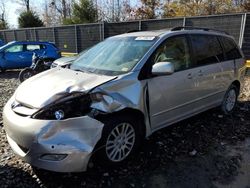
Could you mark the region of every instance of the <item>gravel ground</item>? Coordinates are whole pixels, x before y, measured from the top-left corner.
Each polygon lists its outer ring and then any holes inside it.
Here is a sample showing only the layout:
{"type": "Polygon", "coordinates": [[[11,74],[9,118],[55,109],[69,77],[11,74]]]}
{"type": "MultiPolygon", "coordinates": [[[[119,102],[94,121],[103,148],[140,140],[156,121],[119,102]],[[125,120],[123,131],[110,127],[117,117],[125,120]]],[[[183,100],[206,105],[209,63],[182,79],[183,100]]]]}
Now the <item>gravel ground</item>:
{"type": "Polygon", "coordinates": [[[4,130],[2,126],[2,108],[19,84],[17,79],[19,71],[10,71],[5,73],[0,74],[0,180],[0,187],[229,187],[250,187],[250,118],[249,114],[250,102],[250,77],[246,77],[245,82],[245,86],[235,113],[229,116],[222,115],[219,109],[213,109],[164,129],[157,132],[145,141],[137,155],[121,167],[115,169],[111,168],[108,169],[95,165],[85,173],[55,173],[42,170],[33,169],[29,164],[23,162],[14,155],[7,142],[4,130]]]}

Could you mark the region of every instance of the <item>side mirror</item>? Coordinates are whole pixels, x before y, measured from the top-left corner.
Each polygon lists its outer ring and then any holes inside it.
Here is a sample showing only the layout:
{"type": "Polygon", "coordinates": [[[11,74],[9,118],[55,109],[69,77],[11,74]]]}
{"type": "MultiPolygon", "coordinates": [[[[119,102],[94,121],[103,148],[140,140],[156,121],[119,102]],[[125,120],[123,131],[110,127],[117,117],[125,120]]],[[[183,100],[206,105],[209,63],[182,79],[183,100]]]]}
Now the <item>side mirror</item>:
{"type": "Polygon", "coordinates": [[[174,67],[172,63],[170,62],[159,62],[155,64],[154,63],[152,70],[152,74],[155,75],[169,75],[174,73],[174,67]]]}

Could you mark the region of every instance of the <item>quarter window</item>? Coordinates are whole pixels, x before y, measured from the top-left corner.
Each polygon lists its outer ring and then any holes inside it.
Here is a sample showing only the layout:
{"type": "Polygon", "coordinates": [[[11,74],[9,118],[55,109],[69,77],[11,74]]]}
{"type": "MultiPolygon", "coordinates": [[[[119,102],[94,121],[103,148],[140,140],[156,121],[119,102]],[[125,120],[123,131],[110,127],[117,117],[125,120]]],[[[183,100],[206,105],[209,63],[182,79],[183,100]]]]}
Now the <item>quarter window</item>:
{"type": "Polygon", "coordinates": [[[200,66],[208,64],[217,63],[224,60],[224,56],[222,48],[217,37],[216,36],[208,35],[191,35],[191,39],[193,48],[194,50],[194,54],[196,61],[197,66],[200,66]]]}
{"type": "Polygon", "coordinates": [[[178,71],[186,69],[190,67],[190,58],[188,44],[185,36],[179,36],[177,37],[173,37],[166,40],[156,51],[153,57],[154,63],[163,62],[169,62],[173,63],[176,72],[177,71],[178,71]]]}
{"type": "Polygon", "coordinates": [[[222,37],[222,40],[225,52],[226,58],[228,60],[232,60],[242,58],[242,57],[241,53],[240,53],[238,48],[234,41],[231,39],[227,39],[229,38],[222,37]]]}

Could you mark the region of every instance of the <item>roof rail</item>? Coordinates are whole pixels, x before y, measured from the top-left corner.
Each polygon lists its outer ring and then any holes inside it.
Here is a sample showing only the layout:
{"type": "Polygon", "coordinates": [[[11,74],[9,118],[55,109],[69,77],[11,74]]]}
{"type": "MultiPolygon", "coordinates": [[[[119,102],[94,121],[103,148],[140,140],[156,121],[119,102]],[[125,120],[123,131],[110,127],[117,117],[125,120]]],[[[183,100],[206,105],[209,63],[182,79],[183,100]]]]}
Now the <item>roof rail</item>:
{"type": "Polygon", "coordinates": [[[214,29],[199,27],[185,26],[178,26],[180,27],[175,27],[171,29],[171,31],[175,31],[186,30],[197,30],[210,31],[214,31],[220,33],[221,33],[229,35],[229,33],[224,31],[214,29]]]}

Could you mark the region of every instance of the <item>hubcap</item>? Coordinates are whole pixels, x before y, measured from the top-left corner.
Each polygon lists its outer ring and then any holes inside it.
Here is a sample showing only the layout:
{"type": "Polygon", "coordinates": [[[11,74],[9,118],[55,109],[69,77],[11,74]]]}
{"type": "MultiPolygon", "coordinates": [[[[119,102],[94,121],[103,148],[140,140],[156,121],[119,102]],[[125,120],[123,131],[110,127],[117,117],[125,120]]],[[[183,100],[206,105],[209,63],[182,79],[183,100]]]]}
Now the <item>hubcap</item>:
{"type": "Polygon", "coordinates": [[[25,73],[24,74],[23,76],[24,80],[25,80],[31,77],[33,75],[29,72],[25,73]]]}
{"type": "Polygon", "coordinates": [[[226,98],[225,105],[227,111],[231,111],[234,107],[236,102],[236,93],[234,89],[231,89],[228,93],[226,98]]]}
{"type": "Polygon", "coordinates": [[[106,153],[108,157],[111,161],[118,162],[119,162],[125,159],[130,153],[134,145],[135,141],[135,131],[133,127],[128,123],[121,123],[112,130],[108,137],[106,144],[106,153]]]}

